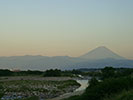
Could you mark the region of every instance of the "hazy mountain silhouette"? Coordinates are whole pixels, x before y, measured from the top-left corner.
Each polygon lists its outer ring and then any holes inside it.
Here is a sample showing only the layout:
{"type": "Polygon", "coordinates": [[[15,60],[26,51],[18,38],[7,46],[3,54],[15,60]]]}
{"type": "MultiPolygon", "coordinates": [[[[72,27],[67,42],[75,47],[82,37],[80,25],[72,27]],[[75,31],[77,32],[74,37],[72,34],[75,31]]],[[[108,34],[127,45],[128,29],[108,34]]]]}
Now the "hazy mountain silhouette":
{"type": "Polygon", "coordinates": [[[106,66],[112,66],[116,68],[121,68],[119,67],[128,68],[133,68],[133,60],[123,59],[124,60],[110,59],[100,59],[98,60],[90,60],[78,63],[76,63],[73,67],[72,65],[71,69],[75,69],[76,67],[76,69],[85,68],[104,68],[106,66]]]}
{"type": "Polygon", "coordinates": [[[28,70],[26,69],[35,70],[44,70],[53,68],[54,70],[55,68],[62,69],[69,69],[86,68],[102,68],[106,66],[123,67],[128,67],[133,68],[133,60],[129,60],[122,57],[108,49],[109,48],[103,47],[99,47],[79,57],[60,56],[51,57],[43,56],[29,56],[31,55],[24,56],[20,56],[4,57],[0,57],[0,68],[17,69],[28,70]]]}
{"type": "Polygon", "coordinates": [[[125,58],[120,56],[117,54],[113,52],[109,49],[103,46],[99,47],[79,57],[82,58],[94,60],[103,59],[110,59],[108,58],[117,59],[125,59],[125,58]]]}

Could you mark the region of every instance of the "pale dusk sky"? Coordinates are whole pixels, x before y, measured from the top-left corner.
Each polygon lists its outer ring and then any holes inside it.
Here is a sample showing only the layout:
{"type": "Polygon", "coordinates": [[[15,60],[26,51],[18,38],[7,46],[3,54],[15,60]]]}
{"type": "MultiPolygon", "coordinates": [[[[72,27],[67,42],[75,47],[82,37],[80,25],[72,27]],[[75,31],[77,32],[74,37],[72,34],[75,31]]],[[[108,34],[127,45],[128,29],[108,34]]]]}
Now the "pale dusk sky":
{"type": "Polygon", "coordinates": [[[127,58],[133,59],[133,0],[0,0],[0,56],[8,56],[31,55],[55,56],[75,56],[73,57],[79,56],[99,46],[105,46],[118,54],[127,58]]]}

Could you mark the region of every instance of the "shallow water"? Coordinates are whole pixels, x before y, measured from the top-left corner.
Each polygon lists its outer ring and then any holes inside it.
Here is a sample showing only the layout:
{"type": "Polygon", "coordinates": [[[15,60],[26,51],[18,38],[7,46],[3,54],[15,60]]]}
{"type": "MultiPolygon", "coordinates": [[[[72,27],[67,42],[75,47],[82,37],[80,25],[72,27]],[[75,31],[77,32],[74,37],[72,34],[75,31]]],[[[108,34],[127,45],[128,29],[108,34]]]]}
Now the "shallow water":
{"type": "Polygon", "coordinates": [[[75,80],[80,84],[82,85],[77,89],[74,91],[81,91],[85,90],[88,86],[88,80],[75,80]]]}

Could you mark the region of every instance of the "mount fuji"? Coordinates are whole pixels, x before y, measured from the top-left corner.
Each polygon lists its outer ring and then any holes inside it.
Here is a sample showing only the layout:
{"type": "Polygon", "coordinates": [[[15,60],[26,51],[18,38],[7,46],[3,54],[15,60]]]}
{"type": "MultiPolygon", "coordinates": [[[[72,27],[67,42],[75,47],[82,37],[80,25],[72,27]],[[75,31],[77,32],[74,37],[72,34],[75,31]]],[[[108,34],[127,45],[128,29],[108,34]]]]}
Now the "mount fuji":
{"type": "Polygon", "coordinates": [[[109,49],[103,46],[99,47],[79,57],[82,58],[93,60],[104,59],[110,59],[108,58],[116,59],[120,59],[118,60],[122,59],[126,59],[125,58],[120,56],[109,49]]]}

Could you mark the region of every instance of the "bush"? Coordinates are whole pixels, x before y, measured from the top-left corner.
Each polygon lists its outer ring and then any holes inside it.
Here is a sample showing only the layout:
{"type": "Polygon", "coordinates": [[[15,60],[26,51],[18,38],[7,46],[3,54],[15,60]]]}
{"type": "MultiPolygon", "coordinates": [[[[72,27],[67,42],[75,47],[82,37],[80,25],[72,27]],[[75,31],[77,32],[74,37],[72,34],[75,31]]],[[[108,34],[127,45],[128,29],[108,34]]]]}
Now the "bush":
{"type": "Polygon", "coordinates": [[[102,79],[105,79],[115,77],[115,69],[112,67],[106,67],[100,71],[102,71],[102,79]]]}
{"type": "Polygon", "coordinates": [[[4,69],[0,69],[0,76],[10,76],[14,73],[12,72],[11,71],[7,69],[3,70],[4,69]]]}
{"type": "MultiPolygon", "coordinates": [[[[122,78],[113,78],[107,79],[103,81],[98,83],[98,84],[92,86],[88,86],[88,87],[83,95],[79,96],[72,97],[65,100],[102,100],[106,97],[109,97],[114,94],[117,94],[124,90],[129,91],[127,90],[133,89],[133,78],[129,77],[124,77],[122,78]]],[[[114,99],[112,100],[116,100],[118,99],[114,99]]],[[[119,100],[123,100],[125,99],[121,99],[119,100]]],[[[127,99],[130,100],[132,99],[127,99]]]]}
{"type": "Polygon", "coordinates": [[[133,90],[129,90],[131,91],[123,91],[122,93],[115,95],[113,95],[113,96],[109,98],[105,98],[104,100],[133,100],[133,90]]]}
{"type": "Polygon", "coordinates": [[[89,82],[89,87],[91,87],[96,86],[99,82],[98,81],[94,76],[89,82]]]}
{"type": "Polygon", "coordinates": [[[121,92],[123,90],[128,90],[132,88],[133,88],[133,79],[130,77],[124,77],[126,78],[109,79],[105,80],[102,82],[101,82],[95,86],[94,87],[90,87],[90,86],[87,88],[85,93],[83,94],[84,100],[89,100],[87,99],[94,100],[101,100],[104,98],[102,97],[107,97],[113,94],[121,92]]]}

